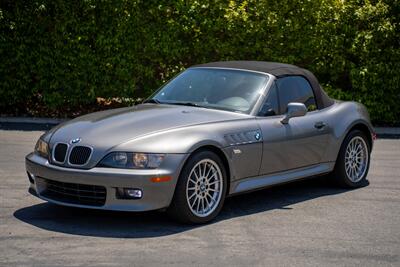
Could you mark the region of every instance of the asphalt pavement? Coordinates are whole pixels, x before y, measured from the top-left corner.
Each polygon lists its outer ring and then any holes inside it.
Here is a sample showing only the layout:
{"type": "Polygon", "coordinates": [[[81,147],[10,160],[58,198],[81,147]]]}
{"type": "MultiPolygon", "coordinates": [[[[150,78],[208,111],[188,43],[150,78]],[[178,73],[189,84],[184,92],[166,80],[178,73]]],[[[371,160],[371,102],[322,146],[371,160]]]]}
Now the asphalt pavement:
{"type": "Polygon", "coordinates": [[[400,266],[400,140],[378,139],[373,150],[371,167],[368,177],[369,183],[362,188],[354,190],[345,190],[334,187],[324,179],[316,179],[297,182],[235,197],[229,198],[217,220],[207,225],[197,226],[187,226],[176,223],[161,212],[134,213],[101,211],[61,207],[37,199],[27,193],[28,183],[24,166],[24,156],[32,150],[36,140],[42,132],[38,131],[0,131],[0,266],[170,266],[381,266],[400,266]]]}

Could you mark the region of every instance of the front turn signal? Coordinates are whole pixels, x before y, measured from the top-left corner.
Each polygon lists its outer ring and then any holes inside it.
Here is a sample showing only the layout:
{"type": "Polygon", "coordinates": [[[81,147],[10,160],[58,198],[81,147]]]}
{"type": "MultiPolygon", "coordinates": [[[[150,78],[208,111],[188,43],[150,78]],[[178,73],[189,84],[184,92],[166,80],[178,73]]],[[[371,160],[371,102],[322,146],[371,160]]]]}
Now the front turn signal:
{"type": "Polygon", "coordinates": [[[156,183],[163,182],[167,182],[171,180],[171,176],[163,176],[159,177],[153,177],[149,180],[151,180],[151,182],[156,183]]]}

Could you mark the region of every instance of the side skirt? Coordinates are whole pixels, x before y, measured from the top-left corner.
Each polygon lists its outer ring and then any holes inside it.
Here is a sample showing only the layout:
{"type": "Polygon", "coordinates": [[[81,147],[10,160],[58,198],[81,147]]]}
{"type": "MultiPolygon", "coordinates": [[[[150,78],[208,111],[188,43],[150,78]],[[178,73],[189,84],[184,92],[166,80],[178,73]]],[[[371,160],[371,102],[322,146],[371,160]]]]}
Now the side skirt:
{"type": "Polygon", "coordinates": [[[231,185],[230,195],[235,194],[241,193],[275,185],[289,182],[305,178],[319,175],[331,172],[334,168],[335,162],[328,162],[300,168],[283,172],[275,173],[266,175],[258,176],[247,178],[233,182],[231,185]]]}

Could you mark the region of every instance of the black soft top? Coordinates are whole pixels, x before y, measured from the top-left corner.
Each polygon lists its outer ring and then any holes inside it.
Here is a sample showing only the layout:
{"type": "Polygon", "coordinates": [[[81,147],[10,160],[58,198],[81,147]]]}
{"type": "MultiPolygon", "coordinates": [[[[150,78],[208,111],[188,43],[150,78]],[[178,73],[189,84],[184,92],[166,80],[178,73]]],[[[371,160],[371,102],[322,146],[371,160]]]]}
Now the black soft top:
{"type": "Polygon", "coordinates": [[[323,91],[316,77],[309,71],[305,69],[298,67],[294,65],[281,63],[260,61],[221,61],[219,62],[213,62],[192,66],[195,67],[226,68],[246,70],[262,72],[274,75],[276,78],[287,76],[302,76],[307,79],[310,83],[315,95],[317,103],[318,108],[321,109],[330,106],[335,102],[323,91]]]}

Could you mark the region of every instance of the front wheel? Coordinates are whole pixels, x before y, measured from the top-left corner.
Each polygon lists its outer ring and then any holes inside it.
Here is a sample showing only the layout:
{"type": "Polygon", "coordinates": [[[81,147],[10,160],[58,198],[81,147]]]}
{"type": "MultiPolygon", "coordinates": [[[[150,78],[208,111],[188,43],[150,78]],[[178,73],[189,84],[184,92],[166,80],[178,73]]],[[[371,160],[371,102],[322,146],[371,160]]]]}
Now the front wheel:
{"type": "Polygon", "coordinates": [[[182,222],[189,223],[205,223],[213,219],[220,211],[223,205],[225,197],[227,185],[226,172],[223,164],[220,158],[214,153],[210,151],[200,151],[189,158],[188,162],[184,166],[179,178],[171,205],[168,210],[172,217],[182,222]]]}
{"type": "Polygon", "coordinates": [[[368,173],[370,162],[370,155],[371,149],[367,138],[365,134],[361,131],[357,130],[352,130],[346,137],[341,147],[337,160],[333,174],[334,177],[339,184],[344,187],[354,188],[359,187],[363,185],[366,179],[368,173]]]}

